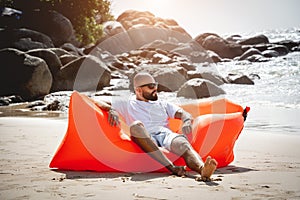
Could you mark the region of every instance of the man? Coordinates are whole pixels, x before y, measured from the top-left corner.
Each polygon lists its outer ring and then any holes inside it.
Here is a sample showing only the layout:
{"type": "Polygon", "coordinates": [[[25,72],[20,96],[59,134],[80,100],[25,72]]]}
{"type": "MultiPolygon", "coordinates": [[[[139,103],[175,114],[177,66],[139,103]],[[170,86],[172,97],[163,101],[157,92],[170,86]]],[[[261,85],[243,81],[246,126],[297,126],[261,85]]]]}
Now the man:
{"type": "Polygon", "coordinates": [[[110,105],[103,102],[97,102],[98,106],[103,109],[109,111],[109,115],[108,119],[111,126],[119,126],[119,119],[118,114],[121,114],[124,118],[126,122],[130,127],[130,132],[132,140],[145,152],[168,169],[172,173],[178,176],[183,176],[185,173],[185,166],[175,166],[161,151],[158,147],[163,147],[183,158],[190,169],[199,173],[203,181],[209,181],[211,176],[216,169],[217,163],[215,159],[208,157],[204,164],[198,154],[197,154],[184,135],[190,134],[192,130],[192,116],[179,107],[173,104],[164,101],[158,100],[157,91],[157,83],[149,73],[142,72],[135,75],[133,82],[135,93],[135,98],[130,99],[116,100],[112,101],[110,105]],[[175,118],[183,120],[182,131],[183,134],[173,133],[168,127],[168,118],[175,118]]]}

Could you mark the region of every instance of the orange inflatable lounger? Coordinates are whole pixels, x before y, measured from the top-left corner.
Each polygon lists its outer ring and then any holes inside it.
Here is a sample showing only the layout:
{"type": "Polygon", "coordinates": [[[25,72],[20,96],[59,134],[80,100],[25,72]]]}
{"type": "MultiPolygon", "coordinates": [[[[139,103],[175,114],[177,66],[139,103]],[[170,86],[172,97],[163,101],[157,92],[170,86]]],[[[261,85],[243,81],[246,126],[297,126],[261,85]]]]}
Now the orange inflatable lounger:
{"type": "MultiPolygon", "coordinates": [[[[96,106],[93,101],[86,96],[75,91],[71,97],[69,108],[68,128],[64,138],[56,152],[50,164],[50,168],[55,168],[63,170],[84,170],[106,172],[158,172],[167,171],[167,169],[141,150],[134,142],[130,140],[128,129],[125,124],[121,121],[121,128],[113,127],[109,125],[107,120],[108,114],[96,106]]],[[[189,140],[194,148],[205,161],[207,156],[211,156],[218,161],[218,167],[222,167],[226,166],[233,161],[234,157],[233,149],[235,142],[243,128],[244,122],[249,108],[244,110],[241,106],[233,103],[223,98],[212,101],[200,101],[197,103],[181,105],[181,107],[192,114],[194,118],[193,129],[193,133],[188,135],[189,140]]],[[[185,165],[184,160],[166,150],[163,150],[167,157],[177,165],[185,165]]],[[[180,129],[181,121],[176,119],[170,119],[170,128],[176,132],[180,129]]]]}

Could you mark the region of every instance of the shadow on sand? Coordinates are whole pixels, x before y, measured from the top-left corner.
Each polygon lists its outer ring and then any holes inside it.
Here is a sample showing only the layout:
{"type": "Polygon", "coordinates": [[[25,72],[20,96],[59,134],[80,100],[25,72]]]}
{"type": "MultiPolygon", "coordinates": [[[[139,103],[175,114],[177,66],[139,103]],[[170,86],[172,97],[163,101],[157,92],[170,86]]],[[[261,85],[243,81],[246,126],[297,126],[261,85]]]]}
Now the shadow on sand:
{"type": "MultiPolygon", "coordinates": [[[[53,169],[53,171],[60,173],[65,174],[65,179],[95,179],[99,178],[106,179],[119,179],[124,182],[129,181],[127,180],[139,182],[140,181],[148,181],[154,179],[162,178],[166,178],[171,176],[175,178],[175,176],[168,173],[142,173],[118,172],[120,173],[114,172],[104,172],[82,171],[75,171],[59,170],[53,169]]],[[[229,174],[233,174],[244,173],[251,171],[254,171],[254,169],[247,168],[230,165],[226,167],[220,168],[216,170],[213,176],[213,180],[209,182],[205,182],[206,185],[211,186],[216,186],[220,184],[216,182],[222,181],[223,175],[229,174]]],[[[196,172],[188,171],[187,174],[186,178],[189,178],[194,179],[199,178],[199,176],[196,172]]]]}

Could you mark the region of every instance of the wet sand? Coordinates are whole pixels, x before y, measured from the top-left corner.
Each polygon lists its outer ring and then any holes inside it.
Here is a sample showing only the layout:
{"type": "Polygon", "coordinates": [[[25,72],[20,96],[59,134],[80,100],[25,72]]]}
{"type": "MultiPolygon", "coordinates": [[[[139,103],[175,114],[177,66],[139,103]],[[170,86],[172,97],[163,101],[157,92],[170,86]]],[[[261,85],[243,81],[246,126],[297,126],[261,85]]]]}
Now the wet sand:
{"type": "Polygon", "coordinates": [[[1,180],[0,191],[0,199],[300,199],[300,137],[296,135],[287,135],[275,133],[266,133],[258,132],[245,128],[237,141],[235,149],[235,160],[230,166],[218,169],[212,177],[222,179],[221,181],[209,182],[198,182],[191,178],[184,178],[172,176],[166,173],[101,173],[51,170],[48,166],[67,129],[67,118],[13,117],[0,117],[0,176],[1,180]]]}

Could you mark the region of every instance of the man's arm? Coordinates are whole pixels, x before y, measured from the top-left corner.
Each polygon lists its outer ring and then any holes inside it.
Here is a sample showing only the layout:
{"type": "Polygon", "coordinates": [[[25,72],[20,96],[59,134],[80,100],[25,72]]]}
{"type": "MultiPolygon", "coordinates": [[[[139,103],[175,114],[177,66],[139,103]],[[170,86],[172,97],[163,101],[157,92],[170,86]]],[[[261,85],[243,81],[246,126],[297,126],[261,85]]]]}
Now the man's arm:
{"type": "Polygon", "coordinates": [[[94,99],[94,103],[97,104],[95,105],[102,109],[106,111],[110,111],[108,110],[112,109],[112,107],[110,103],[100,100],[95,101],[94,99]]]}
{"type": "Polygon", "coordinates": [[[94,100],[95,105],[102,109],[108,112],[108,121],[111,126],[119,126],[120,124],[118,112],[112,108],[111,104],[107,102],[99,100],[97,101],[94,100]]]}
{"type": "Polygon", "coordinates": [[[191,114],[187,112],[182,109],[178,110],[175,114],[175,118],[177,119],[181,119],[183,123],[182,128],[182,130],[183,134],[188,134],[192,132],[192,126],[193,118],[191,114]]]}

